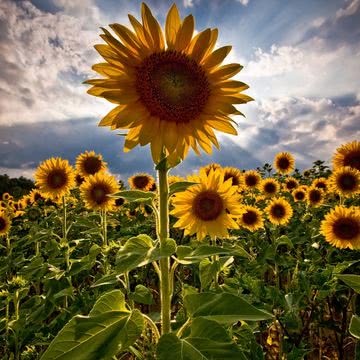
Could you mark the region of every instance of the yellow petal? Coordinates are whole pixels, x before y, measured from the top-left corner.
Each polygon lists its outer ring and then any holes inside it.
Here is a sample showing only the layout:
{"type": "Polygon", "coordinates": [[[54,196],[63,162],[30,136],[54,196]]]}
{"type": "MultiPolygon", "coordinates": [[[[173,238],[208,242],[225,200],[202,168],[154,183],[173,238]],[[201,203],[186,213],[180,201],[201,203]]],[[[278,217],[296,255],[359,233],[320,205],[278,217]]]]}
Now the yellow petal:
{"type": "Polygon", "coordinates": [[[142,2],[142,7],[141,9],[143,25],[145,30],[151,37],[153,41],[154,47],[157,50],[164,50],[165,46],[163,35],[161,28],[159,24],[155,18],[153,16],[150,10],[146,4],[142,2]]]}
{"type": "Polygon", "coordinates": [[[222,62],[229,53],[232,47],[230,46],[225,46],[216,50],[212,53],[204,60],[203,64],[206,69],[210,69],[216,67],[222,63],[222,62]]]}
{"type": "Polygon", "coordinates": [[[235,75],[239,72],[241,71],[242,67],[241,65],[234,63],[232,64],[228,64],[220,67],[210,74],[209,79],[215,81],[224,80],[229,78],[235,75]]]}
{"type": "Polygon", "coordinates": [[[204,56],[208,47],[209,41],[210,41],[211,31],[210,29],[206,29],[205,31],[201,32],[192,50],[191,55],[192,58],[199,63],[200,63],[204,56]]]}
{"type": "Polygon", "coordinates": [[[176,38],[175,46],[175,50],[182,51],[187,48],[192,38],[195,24],[194,23],[194,19],[192,15],[188,15],[184,20],[179,31],[178,32],[176,38]]]}
{"type": "Polygon", "coordinates": [[[179,31],[181,24],[181,20],[176,4],[174,3],[170,9],[167,16],[166,20],[165,31],[167,45],[169,49],[173,49],[173,48],[175,44],[177,32],[179,31]]]}
{"type": "Polygon", "coordinates": [[[208,120],[207,123],[215,129],[228,134],[237,135],[237,131],[229,122],[218,120],[208,120]]]}

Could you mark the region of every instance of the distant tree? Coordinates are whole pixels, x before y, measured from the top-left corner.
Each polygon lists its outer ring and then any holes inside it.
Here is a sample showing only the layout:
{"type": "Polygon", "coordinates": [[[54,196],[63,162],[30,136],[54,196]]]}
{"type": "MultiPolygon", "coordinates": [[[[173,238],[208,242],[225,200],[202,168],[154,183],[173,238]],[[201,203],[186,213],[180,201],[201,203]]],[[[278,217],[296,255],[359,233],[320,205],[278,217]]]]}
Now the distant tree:
{"type": "Polygon", "coordinates": [[[2,194],[6,192],[10,193],[16,199],[17,199],[30,192],[35,186],[33,181],[22,176],[18,178],[11,178],[6,174],[2,175],[0,175],[0,197],[2,197],[2,194]]]}

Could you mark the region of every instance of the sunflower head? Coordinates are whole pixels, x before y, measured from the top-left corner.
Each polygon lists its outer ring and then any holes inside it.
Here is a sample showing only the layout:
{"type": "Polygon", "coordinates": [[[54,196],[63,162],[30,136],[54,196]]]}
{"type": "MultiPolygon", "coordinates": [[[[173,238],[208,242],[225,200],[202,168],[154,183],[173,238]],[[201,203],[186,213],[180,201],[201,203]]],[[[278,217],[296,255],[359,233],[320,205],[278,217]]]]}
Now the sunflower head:
{"type": "Polygon", "coordinates": [[[42,200],[44,200],[44,198],[41,192],[37,189],[32,189],[29,195],[29,197],[31,204],[37,203],[42,200]]]}
{"type": "Polygon", "coordinates": [[[295,202],[304,201],[306,200],[307,187],[303,186],[301,186],[292,191],[292,195],[295,202]]]}
{"type": "Polygon", "coordinates": [[[243,213],[239,216],[238,221],[239,225],[244,228],[253,232],[261,228],[263,228],[264,224],[262,215],[262,211],[257,208],[257,207],[246,205],[242,206],[243,213]]]}
{"type": "Polygon", "coordinates": [[[147,191],[151,191],[153,187],[155,184],[155,180],[151,175],[144,173],[140,173],[135,175],[134,175],[128,179],[129,184],[131,189],[136,190],[147,191]]]}
{"type": "Polygon", "coordinates": [[[266,178],[268,179],[263,179],[260,184],[260,189],[263,194],[267,197],[270,197],[274,195],[279,191],[280,187],[279,183],[274,179],[270,178],[266,178]]]}
{"type": "Polygon", "coordinates": [[[333,168],[336,169],[349,166],[350,167],[356,169],[360,171],[360,141],[354,141],[343,145],[339,147],[333,157],[333,168]]]}
{"type": "Polygon", "coordinates": [[[317,207],[317,206],[321,205],[324,199],[324,191],[319,188],[313,186],[307,189],[306,198],[307,203],[311,206],[317,207]]]}
{"type": "Polygon", "coordinates": [[[327,191],[328,186],[328,182],[326,178],[322,177],[320,178],[318,178],[313,181],[312,186],[313,186],[320,189],[324,191],[327,191]]]}
{"type": "Polygon", "coordinates": [[[207,176],[203,171],[198,179],[199,184],[191,186],[183,192],[176,193],[173,199],[174,210],[170,213],[179,219],[174,226],[185,229],[185,235],[191,235],[196,233],[198,240],[202,240],[207,234],[213,238],[217,236],[224,237],[228,237],[228,229],[237,229],[239,225],[232,219],[242,213],[236,186],[232,186],[231,181],[224,181],[224,174],[222,170],[211,170],[207,176]]]}
{"type": "Polygon", "coordinates": [[[359,207],[346,208],[338,205],[327,214],[321,224],[320,231],[325,238],[325,240],[335,247],[339,248],[360,249],[360,212],[359,207]]]}
{"type": "Polygon", "coordinates": [[[103,77],[85,82],[93,87],[87,91],[92,95],[102,97],[117,105],[100,122],[100,126],[109,126],[113,129],[124,129],[129,130],[126,136],[124,150],[129,151],[136,146],[150,144],[153,159],[157,164],[164,150],[170,160],[185,159],[190,147],[199,155],[199,146],[207,153],[212,153],[212,144],[219,147],[214,130],[236,135],[237,132],[229,115],[240,114],[233,104],[244,104],[253,99],[241,93],[249,87],[238,80],[230,80],[243,68],[238,64],[220,65],[232,48],[228,45],[214,50],[218,34],[217,29],[207,29],[194,36],[194,19],[191,14],[182,20],[175,4],[170,9],[165,21],[165,37],[160,25],[146,5],[141,6],[142,23],[129,14],[132,30],[120,24],[111,24],[110,28],[115,32],[117,39],[105,28],[101,38],[107,43],[94,46],[106,62],[93,65],[93,69],[103,77]]]}
{"type": "Polygon", "coordinates": [[[267,207],[266,210],[270,222],[276,225],[284,225],[288,223],[291,218],[293,214],[293,211],[291,206],[289,202],[284,198],[280,197],[281,198],[276,198],[271,201],[267,207]]]}
{"type": "Polygon", "coordinates": [[[114,177],[104,172],[100,172],[93,175],[87,177],[80,187],[80,192],[81,196],[85,203],[85,208],[93,210],[100,210],[109,211],[113,209],[115,203],[115,199],[109,196],[114,194],[119,191],[119,185],[114,177]]]}
{"type": "Polygon", "coordinates": [[[8,201],[13,199],[13,197],[8,193],[6,192],[2,194],[2,198],[4,201],[8,201]]]}
{"type": "Polygon", "coordinates": [[[310,177],[312,173],[312,170],[310,169],[305,170],[303,172],[303,176],[306,177],[310,177]]]}
{"type": "Polygon", "coordinates": [[[47,160],[40,164],[35,174],[36,185],[39,189],[44,197],[52,199],[61,197],[66,195],[70,193],[70,190],[74,187],[75,183],[75,175],[73,169],[69,164],[67,160],[64,160],[60,158],[52,158],[47,160]]]}
{"type": "Polygon", "coordinates": [[[9,231],[11,224],[11,223],[9,218],[4,211],[0,211],[0,236],[2,236],[6,235],[9,231]]]}
{"type": "Polygon", "coordinates": [[[334,172],[329,179],[329,185],[332,190],[340,195],[347,197],[357,195],[360,191],[360,172],[354,168],[348,167],[344,167],[336,170],[334,172]]]}
{"type": "Polygon", "coordinates": [[[222,169],[221,165],[216,163],[211,163],[207,165],[200,169],[200,172],[205,172],[206,175],[208,175],[212,169],[213,170],[222,169]]]}
{"type": "Polygon", "coordinates": [[[291,153],[287,152],[281,152],[276,155],[274,161],[274,167],[277,171],[279,173],[283,174],[287,174],[293,171],[294,170],[295,162],[294,158],[291,153]]]}
{"type": "Polygon", "coordinates": [[[284,186],[287,191],[292,191],[298,187],[299,185],[298,181],[293,177],[289,177],[287,178],[286,178],[284,186]]]}
{"type": "Polygon", "coordinates": [[[233,187],[234,186],[243,187],[243,177],[242,173],[239,169],[232,167],[226,167],[223,169],[224,173],[224,179],[225,181],[229,179],[231,179],[233,187]]]}
{"type": "Polygon", "coordinates": [[[90,176],[88,175],[93,175],[99,172],[104,171],[107,169],[107,163],[103,161],[102,155],[101,154],[97,154],[93,151],[85,151],[85,152],[79,155],[76,160],[76,169],[79,175],[83,177],[90,176]]]}
{"type": "Polygon", "coordinates": [[[253,170],[248,170],[243,173],[243,177],[244,187],[248,190],[257,189],[261,182],[261,177],[259,173],[257,171],[253,170]]]}

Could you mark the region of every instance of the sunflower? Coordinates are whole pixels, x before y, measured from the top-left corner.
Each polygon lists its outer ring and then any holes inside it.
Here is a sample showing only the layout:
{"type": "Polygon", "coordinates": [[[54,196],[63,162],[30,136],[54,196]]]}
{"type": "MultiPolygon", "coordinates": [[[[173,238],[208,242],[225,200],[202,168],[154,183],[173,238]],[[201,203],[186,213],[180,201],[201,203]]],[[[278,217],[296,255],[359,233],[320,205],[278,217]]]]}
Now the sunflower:
{"type": "Polygon", "coordinates": [[[317,188],[324,190],[322,191],[327,191],[328,186],[328,182],[326,178],[322,177],[320,178],[318,178],[313,181],[312,186],[316,187],[317,188]]]}
{"type": "Polygon", "coordinates": [[[292,208],[290,204],[286,199],[281,197],[282,198],[276,198],[271,201],[265,210],[266,210],[270,222],[277,225],[284,225],[288,223],[293,214],[293,212],[292,208]]]}
{"type": "Polygon", "coordinates": [[[356,169],[360,171],[360,141],[354,141],[349,143],[345,144],[338,148],[337,148],[336,152],[333,157],[333,168],[336,169],[348,166],[356,169]]]}
{"type": "Polygon", "coordinates": [[[1,210],[2,209],[7,209],[7,205],[5,201],[0,201],[0,212],[1,210]]]}
{"type": "Polygon", "coordinates": [[[179,219],[174,226],[185,229],[185,235],[197,234],[197,239],[201,240],[208,234],[213,238],[217,236],[224,237],[228,237],[228,229],[239,229],[238,224],[232,219],[242,214],[242,212],[236,185],[232,187],[231,180],[224,181],[224,174],[222,170],[211,170],[208,175],[202,173],[198,180],[199,184],[191,186],[184,192],[176,193],[173,200],[174,209],[170,213],[179,219]]]}
{"type": "Polygon", "coordinates": [[[69,164],[67,160],[64,160],[60,158],[52,158],[47,160],[40,164],[35,174],[36,185],[39,189],[44,197],[52,199],[59,198],[68,194],[75,184],[75,175],[73,169],[69,164]]]}
{"type": "Polygon", "coordinates": [[[263,194],[268,197],[275,195],[278,191],[279,191],[280,187],[279,183],[274,179],[270,178],[266,178],[268,179],[263,179],[260,184],[260,189],[263,194]]]}
{"type": "Polygon", "coordinates": [[[303,175],[304,177],[308,177],[312,174],[312,170],[310,169],[305,170],[303,171],[303,175]]]}
{"type": "Polygon", "coordinates": [[[38,189],[34,189],[30,191],[29,197],[31,204],[32,204],[36,203],[41,200],[44,200],[44,198],[41,193],[38,189]]]}
{"type": "Polygon", "coordinates": [[[244,187],[248,190],[256,189],[260,184],[261,180],[261,176],[260,175],[257,171],[253,170],[248,170],[243,173],[244,187]]]}
{"type": "Polygon", "coordinates": [[[128,181],[131,189],[136,190],[146,191],[150,191],[155,184],[155,180],[151,175],[144,173],[139,173],[129,178],[128,181]]]}
{"type": "Polygon", "coordinates": [[[241,209],[245,212],[239,217],[238,221],[239,225],[244,228],[253,232],[261,228],[263,228],[264,224],[262,216],[262,211],[257,208],[257,207],[247,205],[243,205],[241,209]]]}
{"type": "Polygon", "coordinates": [[[114,177],[104,172],[99,172],[94,175],[88,176],[80,187],[80,192],[85,204],[86,209],[103,210],[107,211],[112,210],[115,204],[115,199],[109,196],[119,191],[119,187],[118,183],[114,177]]]}
{"type": "Polygon", "coordinates": [[[109,126],[113,129],[130,129],[126,136],[124,150],[129,151],[139,144],[143,146],[150,143],[152,155],[155,162],[159,161],[164,147],[167,155],[171,154],[173,159],[179,158],[184,159],[190,147],[199,155],[199,145],[206,153],[211,153],[213,144],[219,147],[214,130],[236,135],[236,130],[229,115],[241,114],[232,104],[245,104],[254,99],[241,93],[249,87],[240,81],[230,79],[243,68],[238,64],[220,65],[231,50],[230,45],[214,50],[218,34],[218,29],[207,29],[194,36],[194,19],[192,14],[181,20],[175,3],[170,9],[165,22],[165,40],[161,27],[144,2],[141,9],[142,23],[129,15],[134,32],[120,24],[111,24],[110,27],[121,41],[104,28],[101,37],[107,44],[94,46],[106,62],[94,65],[93,69],[105,78],[87,81],[92,87],[87,92],[92,95],[102,97],[117,105],[100,121],[100,126],[109,126]]]}
{"type": "Polygon", "coordinates": [[[2,194],[2,198],[4,201],[8,201],[13,199],[13,197],[8,193],[6,192],[2,194]]]}
{"type": "Polygon", "coordinates": [[[330,176],[329,181],[329,185],[332,190],[340,195],[347,197],[352,196],[360,192],[360,172],[354,168],[348,167],[342,167],[344,168],[339,168],[330,176]]]}
{"type": "Polygon", "coordinates": [[[32,204],[31,203],[30,195],[26,195],[22,197],[20,201],[21,201],[23,209],[24,209],[28,206],[32,204]]]}
{"type": "Polygon", "coordinates": [[[242,172],[238,169],[234,167],[226,167],[223,169],[224,173],[224,181],[231,179],[232,181],[232,185],[235,186],[241,187],[243,184],[243,176],[242,172]]]}
{"type": "Polygon", "coordinates": [[[307,203],[311,206],[317,207],[318,206],[323,202],[324,198],[324,191],[319,188],[312,186],[313,187],[309,187],[306,193],[306,199],[307,203]]]}
{"type": "Polygon", "coordinates": [[[216,163],[212,163],[210,164],[209,164],[205,166],[200,169],[200,172],[204,171],[206,174],[207,176],[211,170],[213,170],[222,169],[221,165],[216,163]]]}
{"type": "Polygon", "coordinates": [[[295,162],[294,158],[291,153],[287,152],[281,152],[276,155],[274,161],[274,166],[278,173],[285,174],[287,174],[293,171],[294,169],[295,162]]]}
{"type": "Polygon", "coordinates": [[[325,238],[325,240],[335,247],[343,249],[345,248],[354,249],[360,249],[360,212],[359,207],[346,208],[341,206],[337,206],[329,212],[321,223],[320,232],[325,238]]]}
{"type": "Polygon", "coordinates": [[[299,186],[299,182],[293,177],[289,177],[285,179],[285,181],[284,188],[289,191],[293,191],[295,189],[299,186]]]}
{"type": "Polygon", "coordinates": [[[102,155],[101,154],[97,154],[93,151],[85,151],[85,152],[79,155],[76,160],[76,169],[79,175],[83,177],[86,177],[90,175],[93,175],[101,171],[105,171],[107,168],[107,163],[103,161],[102,155]]]}
{"type": "Polygon", "coordinates": [[[307,187],[305,186],[301,186],[292,191],[292,195],[294,199],[295,202],[304,201],[306,199],[307,187]]]}
{"type": "Polygon", "coordinates": [[[4,211],[0,211],[0,236],[6,235],[9,231],[11,223],[9,218],[4,211]]]}

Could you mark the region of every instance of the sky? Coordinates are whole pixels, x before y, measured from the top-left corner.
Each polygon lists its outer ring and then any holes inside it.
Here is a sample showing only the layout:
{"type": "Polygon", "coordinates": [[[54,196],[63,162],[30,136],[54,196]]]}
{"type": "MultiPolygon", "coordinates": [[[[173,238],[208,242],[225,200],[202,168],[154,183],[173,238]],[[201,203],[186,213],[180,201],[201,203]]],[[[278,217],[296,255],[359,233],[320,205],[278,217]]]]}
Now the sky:
{"type": "MultiPolygon", "coordinates": [[[[209,27],[219,29],[218,47],[232,44],[232,50],[225,62],[237,62],[245,67],[235,78],[251,86],[246,92],[256,100],[239,108],[247,117],[234,117],[238,124],[238,136],[219,135],[220,151],[215,149],[212,155],[195,156],[192,152],[172,173],[183,175],[196,171],[198,167],[213,162],[245,169],[254,168],[272,160],[275,154],[282,151],[294,153],[298,169],[308,168],[317,158],[329,162],[335,149],[341,144],[360,139],[360,0],[178,0],[177,4],[182,17],[191,13],[196,17],[196,32],[209,27]]],[[[0,174],[31,177],[39,163],[52,156],[60,156],[74,162],[77,155],[86,150],[93,150],[104,155],[111,173],[125,180],[138,171],[154,172],[148,146],[123,154],[123,137],[96,125],[113,106],[104,100],[86,94],[87,87],[81,83],[86,79],[97,77],[90,67],[101,59],[92,46],[103,42],[99,37],[100,28],[115,22],[128,25],[128,12],[139,19],[141,2],[132,0],[34,0],[30,1],[0,0],[0,174]]],[[[148,4],[162,25],[173,1],[149,0],[148,4]]]]}

